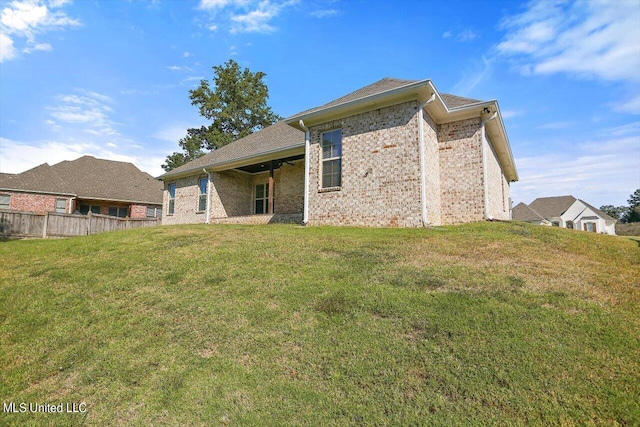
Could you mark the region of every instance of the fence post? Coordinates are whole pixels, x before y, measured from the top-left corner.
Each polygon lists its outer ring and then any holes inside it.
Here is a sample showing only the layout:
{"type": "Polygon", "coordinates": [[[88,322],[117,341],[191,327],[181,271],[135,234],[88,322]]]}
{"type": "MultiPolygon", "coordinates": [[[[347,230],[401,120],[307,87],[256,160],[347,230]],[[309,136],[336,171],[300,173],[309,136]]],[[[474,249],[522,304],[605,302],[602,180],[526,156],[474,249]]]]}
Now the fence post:
{"type": "Polygon", "coordinates": [[[48,222],[49,218],[49,211],[45,212],[44,217],[43,229],[42,238],[45,239],[46,239],[47,235],[48,222]]]}
{"type": "Polygon", "coordinates": [[[90,209],[87,215],[87,235],[90,235],[91,233],[91,223],[92,213],[90,209]]]}

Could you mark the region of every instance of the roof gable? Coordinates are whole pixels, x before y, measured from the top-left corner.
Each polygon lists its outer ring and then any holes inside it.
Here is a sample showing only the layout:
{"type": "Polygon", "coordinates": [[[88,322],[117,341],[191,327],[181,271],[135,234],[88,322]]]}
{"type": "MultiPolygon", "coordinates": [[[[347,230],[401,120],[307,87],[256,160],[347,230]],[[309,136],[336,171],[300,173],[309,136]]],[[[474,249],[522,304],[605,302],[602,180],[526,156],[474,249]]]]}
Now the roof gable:
{"type": "Polygon", "coordinates": [[[546,221],[544,217],[543,217],[529,206],[522,202],[513,208],[512,215],[513,219],[523,221],[546,221]]]}
{"type": "Polygon", "coordinates": [[[575,197],[569,195],[567,196],[545,197],[535,199],[529,206],[539,214],[548,219],[554,217],[559,217],[570,208],[573,203],[577,200],[575,197]]]}

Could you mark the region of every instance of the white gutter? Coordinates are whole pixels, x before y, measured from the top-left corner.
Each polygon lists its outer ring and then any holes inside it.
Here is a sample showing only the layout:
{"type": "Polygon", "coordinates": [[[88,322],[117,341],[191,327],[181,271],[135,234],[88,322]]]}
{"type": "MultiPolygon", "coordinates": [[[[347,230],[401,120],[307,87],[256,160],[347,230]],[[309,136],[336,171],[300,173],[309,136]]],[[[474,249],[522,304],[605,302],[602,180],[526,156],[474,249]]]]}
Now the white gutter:
{"type": "Polygon", "coordinates": [[[305,126],[302,119],[298,121],[300,126],[305,132],[305,167],[304,190],[304,198],[303,221],[304,226],[308,223],[309,215],[309,171],[310,167],[309,163],[310,147],[310,133],[309,129],[305,126]]]}
{"type": "Polygon", "coordinates": [[[498,114],[497,110],[493,115],[487,119],[483,119],[481,123],[482,149],[483,176],[484,190],[484,215],[486,220],[493,220],[493,217],[489,213],[488,200],[489,202],[488,189],[487,163],[485,146],[488,144],[486,137],[486,131],[485,124],[490,121],[496,118],[498,114]]]}
{"type": "Polygon", "coordinates": [[[206,197],[207,195],[206,202],[205,224],[209,224],[210,212],[210,190],[211,174],[205,168],[201,169],[207,174],[207,180],[206,197]]]}
{"type": "Polygon", "coordinates": [[[430,224],[427,218],[426,172],[426,160],[424,136],[424,130],[423,119],[424,121],[423,110],[426,106],[426,105],[434,101],[436,97],[436,93],[433,93],[430,98],[419,106],[418,111],[418,126],[419,148],[420,174],[421,196],[421,211],[422,223],[424,227],[430,226],[430,224]]]}

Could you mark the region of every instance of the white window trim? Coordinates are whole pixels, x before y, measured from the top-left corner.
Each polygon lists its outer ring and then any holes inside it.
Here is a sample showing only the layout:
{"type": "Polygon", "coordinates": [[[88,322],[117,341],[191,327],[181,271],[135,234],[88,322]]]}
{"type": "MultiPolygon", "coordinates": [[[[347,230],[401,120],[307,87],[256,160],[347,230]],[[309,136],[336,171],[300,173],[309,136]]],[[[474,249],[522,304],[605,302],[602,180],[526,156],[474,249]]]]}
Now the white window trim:
{"type": "Polygon", "coordinates": [[[339,191],[342,187],[342,155],[334,157],[328,158],[323,158],[323,134],[333,132],[337,130],[341,130],[340,141],[340,151],[342,154],[343,145],[343,141],[342,128],[338,127],[333,129],[327,130],[320,133],[319,154],[319,162],[318,191],[323,192],[339,191]],[[340,160],[340,186],[324,187],[323,184],[323,170],[325,161],[332,161],[335,160],[340,160]]]}

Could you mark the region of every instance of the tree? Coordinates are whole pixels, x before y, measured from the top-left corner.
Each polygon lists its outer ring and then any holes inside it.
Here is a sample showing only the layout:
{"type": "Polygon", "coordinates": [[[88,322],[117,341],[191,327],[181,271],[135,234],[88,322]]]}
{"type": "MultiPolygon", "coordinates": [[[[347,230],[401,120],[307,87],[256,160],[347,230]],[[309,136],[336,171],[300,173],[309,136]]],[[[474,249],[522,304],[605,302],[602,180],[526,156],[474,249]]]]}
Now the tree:
{"type": "Polygon", "coordinates": [[[624,215],[623,222],[629,223],[634,222],[640,222],[640,189],[636,189],[634,193],[630,195],[630,197],[627,201],[629,204],[629,206],[626,214],[624,215]]]}
{"type": "Polygon", "coordinates": [[[615,219],[621,221],[624,216],[628,210],[628,208],[624,206],[618,206],[618,207],[611,205],[604,205],[599,208],[600,210],[615,219]]]}
{"type": "Polygon", "coordinates": [[[266,74],[262,72],[252,72],[248,69],[241,70],[239,65],[234,60],[230,60],[221,66],[214,66],[213,91],[208,81],[202,80],[198,88],[189,91],[191,104],[198,107],[200,115],[213,122],[209,125],[198,128],[191,128],[187,130],[187,135],[178,142],[184,152],[175,152],[167,157],[162,167],[167,172],[205,154],[205,150],[211,151],[266,127],[282,119],[279,115],[275,114],[267,104],[268,94],[268,89],[263,80],[266,74]]]}

